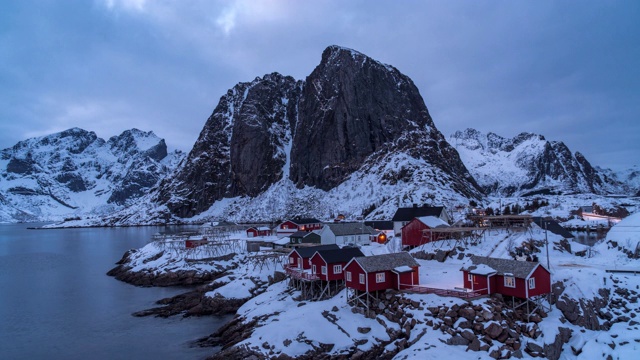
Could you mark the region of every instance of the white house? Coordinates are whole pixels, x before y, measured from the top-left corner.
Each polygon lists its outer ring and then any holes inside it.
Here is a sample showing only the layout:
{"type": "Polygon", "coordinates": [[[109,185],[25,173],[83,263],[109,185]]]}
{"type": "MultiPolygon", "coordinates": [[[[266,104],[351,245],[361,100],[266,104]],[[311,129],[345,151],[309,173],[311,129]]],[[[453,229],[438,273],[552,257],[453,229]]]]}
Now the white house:
{"type": "Polygon", "coordinates": [[[325,224],[323,228],[319,232],[321,239],[321,244],[336,244],[341,246],[353,244],[354,245],[367,245],[371,244],[371,236],[375,231],[374,229],[362,223],[336,223],[332,224],[325,224]]]}

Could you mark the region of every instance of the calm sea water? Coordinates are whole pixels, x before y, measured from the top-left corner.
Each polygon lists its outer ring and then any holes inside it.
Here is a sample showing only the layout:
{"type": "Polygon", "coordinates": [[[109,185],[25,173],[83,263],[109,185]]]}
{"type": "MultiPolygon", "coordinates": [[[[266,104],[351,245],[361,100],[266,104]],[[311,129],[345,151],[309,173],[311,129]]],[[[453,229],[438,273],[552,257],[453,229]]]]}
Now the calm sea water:
{"type": "Polygon", "coordinates": [[[161,227],[43,230],[28,230],[27,226],[36,226],[40,224],[0,224],[0,359],[198,359],[214,353],[215,349],[190,348],[189,342],[213,332],[228,319],[215,317],[185,318],[178,316],[167,319],[157,318],[135,318],[130,313],[155,306],[156,300],[178,294],[187,290],[176,288],[140,288],[116,280],[106,275],[127,249],[142,247],[154,233],[169,230],[161,227]]]}

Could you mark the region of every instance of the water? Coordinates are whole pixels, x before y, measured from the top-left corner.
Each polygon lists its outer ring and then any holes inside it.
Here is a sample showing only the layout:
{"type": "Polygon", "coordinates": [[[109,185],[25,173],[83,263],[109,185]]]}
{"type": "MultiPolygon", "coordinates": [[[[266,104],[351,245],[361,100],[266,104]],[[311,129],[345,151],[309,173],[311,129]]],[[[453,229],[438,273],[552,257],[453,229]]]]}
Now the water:
{"type": "Polygon", "coordinates": [[[167,230],[163,227],[70,229],[58,230],[28,230],[25,224],[0,225],[0,358],[6,359],[198,359],[214,353],[215,349],[191,348],[189,342],[213,332],[228,319],[215,317],[185,318],[178,316],[167,319],[150,317],[138,318],[131,316],[133,312],[156,306],[154,302],[162,298],[176,295],[186,290],[177,288],[140,288],[116,280],[106,274],[128,249],[141,247],[157,232],[167,230]]]}
{"type": "Polygon", "coordinates": [[[571,232],[574,236],[573,241],[577,242],[584,245],[593,246],[597,242],[605,238],[607,231],[573,231],[571,232]]]}

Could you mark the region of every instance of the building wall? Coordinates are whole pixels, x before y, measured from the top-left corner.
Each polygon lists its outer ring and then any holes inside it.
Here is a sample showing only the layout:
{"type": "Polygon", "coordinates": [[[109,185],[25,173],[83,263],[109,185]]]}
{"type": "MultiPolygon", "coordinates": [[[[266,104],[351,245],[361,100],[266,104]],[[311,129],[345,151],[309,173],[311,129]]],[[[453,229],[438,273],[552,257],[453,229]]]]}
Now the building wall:
{"type": "MultiPolygon", "coordinates": [[[[542,266],[538,266],[537,268],[530,277],[535,279],[535,289],[529,289],[529,297],[547,294],[551,292],[551,281],[550,274],[542,266]]],[[[527,285],[528,287],[528,280],[527,285]]]]}
{"type": "Polygon", "coordinates": [[[336,241],[336,237],[328,226],[324,226],[320,232],[321,242],[322,245],[333,244],[337,244],[336,241]]]}
{"type": "Polygon", "coordinates": [[[359,284],[359,274],[365,274],[364,270],[360,266],[356,261],[350,261],[347,265],[343,271],[345,272],[345,283],[346,287],[357,290],[362,291],[366,291],[366,284],[359,284]],[[351,272],[351,281],[347,280],[346,274],[347,270],[351,272]]]}

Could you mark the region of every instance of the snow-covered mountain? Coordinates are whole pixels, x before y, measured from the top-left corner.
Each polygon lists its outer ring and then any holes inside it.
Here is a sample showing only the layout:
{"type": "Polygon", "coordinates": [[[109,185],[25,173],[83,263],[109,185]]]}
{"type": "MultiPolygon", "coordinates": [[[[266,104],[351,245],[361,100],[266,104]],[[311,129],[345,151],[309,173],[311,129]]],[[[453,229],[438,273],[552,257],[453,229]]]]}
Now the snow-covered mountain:
{"type": "Polygon", "coordinates": [[[599,171],[611,178],[621,182],[625,184],[630,188],[630,192],[636,196],[640,196],[640,167],[636,165],[628,169],[620,171],[614,171],[610,169],[603,169],[599,167],[596,167],[599,171]]]}
{"type": "Polygon", "coordinates": [[[300,214],[326,218],[338,212],[377,218],[389,218],[398,206],[416,203],[443,204],[468,203],[469,199],[482,198],[480,189],[461,161],[457,153],[436,128],[417,88],[410,79],[391,66],[383,64],[356,51],[332,45],[323,52],[321,62],[304,81],[274,73],[235,86],[224,95],[206,123],[192,150],[173,176],[163,180],[147,201],[112,218],[109,223],[120,224],[135,222],[179,221],[216,217],[246,220],[267,220],[300,214]]]}
{"type": "Polygon", "coordinates": [[[604,194],[625,192],[626,188],[624,184],[593,167],[580,152],[573,154],[564,143],[557,141],[548,141],[543,136],[529,133],[522,133],[510,139],[492,133],[484,134],[474,129],[467,129],[450,135],[450,143],[455,147],[466,166],[488,195],[514,196],[539,193],[567,194],[572,193],[585,193],[604,194]]]}
{"type": "Polygon", "coordinates": [[[105,141],[93,133],[76,127],[56,134],[24,140],[0,152],[0,221],[48,221],[91,214],[102,215],[121,209],[143,195],[162,178],[175,168],[178,162],[184,155],[178,151],[168,154],[165,142],[151,132],[144,132],[136,129],[128,130],[105,141]]]}

